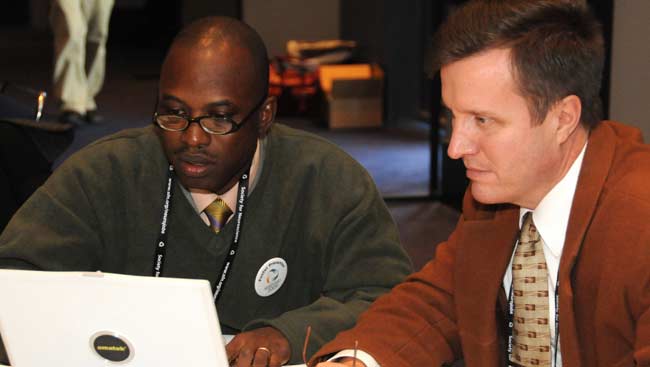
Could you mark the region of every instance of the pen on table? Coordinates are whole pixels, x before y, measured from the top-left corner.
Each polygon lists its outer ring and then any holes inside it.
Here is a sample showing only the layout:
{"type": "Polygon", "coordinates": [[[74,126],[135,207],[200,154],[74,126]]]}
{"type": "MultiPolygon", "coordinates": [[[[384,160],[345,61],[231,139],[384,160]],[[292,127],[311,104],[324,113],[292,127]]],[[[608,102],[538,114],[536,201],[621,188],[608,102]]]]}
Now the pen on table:
{"type": "Polygon", "coordinates": [[[302,355],[303,361],[307,366],[307,360],[306,356],[308,344],[310,338],[311,332],[311,326],[309,325],[306,330],[306,334],[303,346],[302,355]]]}

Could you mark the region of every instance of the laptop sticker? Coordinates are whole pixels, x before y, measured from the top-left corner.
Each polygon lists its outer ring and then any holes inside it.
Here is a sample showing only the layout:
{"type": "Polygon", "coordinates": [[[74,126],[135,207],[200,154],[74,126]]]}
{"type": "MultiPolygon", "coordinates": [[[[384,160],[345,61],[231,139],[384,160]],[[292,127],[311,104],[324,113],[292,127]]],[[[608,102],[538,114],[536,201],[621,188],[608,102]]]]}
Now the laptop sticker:
{"type": "Polygon", "coordinates": [[[134,352],[130,344],[126,338],[116,333],[106,331],[102,331],[94,334],[91,338],[91,346],[94,352],[101,358],[114,363],[125,363],[129,361],[133,358],[134,352]]]}

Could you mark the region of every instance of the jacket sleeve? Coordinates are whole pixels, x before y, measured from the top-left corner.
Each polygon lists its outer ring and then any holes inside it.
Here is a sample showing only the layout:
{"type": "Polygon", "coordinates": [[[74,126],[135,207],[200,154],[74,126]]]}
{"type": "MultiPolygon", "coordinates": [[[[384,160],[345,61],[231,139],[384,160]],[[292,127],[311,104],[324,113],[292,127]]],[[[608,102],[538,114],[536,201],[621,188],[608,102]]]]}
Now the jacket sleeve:
{"type": "Polygon", "coordinates": [[[435,258],[416,273],[407,278],[405,282],[397,286],[388,294],[379,298],[366,312],[361,315],[355,328],[339,334],[334,341],[324,346],[315,356],[313,362],[344,349],[352,349],[357,340],[359,348],[373,356],[381,366],[440,366],[460,358],[461,351],[455,315],[453,281],[453,267],[455,255],[455,241],[457,234],[453,233],[447,242],[442,243],[437,247],[435,258]]]}
{"type": "MultiPolygon", "coordinates": [[[[291,363],[302,363],[302,350],[307,327],[311,326],[311,336],[308,344],[307,359],[326,342],[334,338],[338,332],[353,327],[359,314],[363,311],[379,296],[387,292],[413,271],[408,257],[400,244],[397,228],[383,200],[369,177],[364,177],[364,181],[345,193],[338,193],[335,206],[345,209],[333,212],[343,213],[335,216],[335,224],[331,227],[326,225],[327,238],[322,243],[320,264],[323,283],[320,297],[309,305],[288,311],[273,319],[255,320],[248,324],[244,329],[250,329],[266,325],[270,325],[281,331],[289,340],[291,347],[291,363]]],[[[332,201],[330,196],[326,201],[332,201]]]]}
{"type": "MultiPolygon", "coordinates": [[[[630,304],[630,308],[635,314],[636,324],[634,328],[635,333],[635,337],[633,353],[634,361],[637,366],[650,366],[650,271],[647,264],[650,262],[650,257],[647,252],[635,258],[632,268],[638,266],[639,270],[637,280],[638,283],[634,284],[630,304]]],[[[643,234],[639,236],[644,244],[650,239],[650,230],[646,229],[643,234]]]]}
{"type": "MultiPolygon", "coordinates": [[[[634,343],[634,360],[638,366],[650,366],[650,307],[647,307],[642,313],[636,325],[636,339],[634,343]]],[[[646,288],[646,292],[644,298],[650,298],[650,289],[646,288]]]]}

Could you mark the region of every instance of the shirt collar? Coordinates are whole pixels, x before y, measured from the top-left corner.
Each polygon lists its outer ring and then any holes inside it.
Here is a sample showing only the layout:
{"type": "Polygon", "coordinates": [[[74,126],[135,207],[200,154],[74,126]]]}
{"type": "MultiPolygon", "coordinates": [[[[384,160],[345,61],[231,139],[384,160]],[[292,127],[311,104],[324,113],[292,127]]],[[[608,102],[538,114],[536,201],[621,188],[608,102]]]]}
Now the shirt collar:
{"type": "MultiPolygon", "coordinates": [[[[586,149],[587,144],[586,142],[580,153],[573,163],[566,175],[551,189],[532,212],[534,223],[542,238],[554,257],[559,258],[563,248],[572,204],[582,163],[586,149]]],[[[524,214],[532,210],[525,208],[520,208],[520,215],[519,226],[521,229],[524,214]]]]}
{"type": "MultiPolygon", "coordinates": [[[[236,204],[238,184],[231,187],[228,191],[221,195],[210,192],[198,190],[191,190],[189,191],[195,207],[198,213],[200,213],[218,197],[222,199],[233,212],[236,204]]],[[[251,165],[249,182],[251,182],[251,186],[249,191],[252,191],[257,181],[256,180],[261,170],[262,162],[262,149],[263,141],[259,140],[258,139],[256,148],[251,165]]]]}

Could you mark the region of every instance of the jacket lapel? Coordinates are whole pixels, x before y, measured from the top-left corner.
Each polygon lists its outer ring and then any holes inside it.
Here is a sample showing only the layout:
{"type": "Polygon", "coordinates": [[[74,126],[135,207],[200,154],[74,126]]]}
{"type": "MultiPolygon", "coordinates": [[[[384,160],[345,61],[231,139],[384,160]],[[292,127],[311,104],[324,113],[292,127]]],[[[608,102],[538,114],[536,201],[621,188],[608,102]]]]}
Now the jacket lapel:
{"type": "Polygon", "coordinates": [[[565,365],[580,366],[580,357],[573,300],[572,271],[574,267],[586,232],[596,209],[598,200],[600,196],[614,157],[615,145],[612,138],[613,133],[611,127],[602,122],[590,135],[587,148],[581,169],[572,205],[565,242],[562,253],[558,277],[559,283],[560,336],[562,359],[565,365]]]}
{"type": "Polygon", "coordinates": [[[500,348],[499,331],[503,325],[497,325],[497,310],[498,298],[502,292],[502,280],[511,256],[518,229],[518,208],[512,207],[496,213],[491,219],[469,220],[463,223],[460,242],[463,246],[458,249],[455,279],[455,289],[463,290],[455,293],[458,315],[458,323],[467,365],[499,365],[502,357],[500,348]]]}

